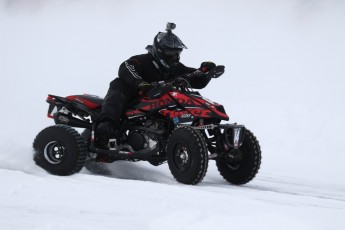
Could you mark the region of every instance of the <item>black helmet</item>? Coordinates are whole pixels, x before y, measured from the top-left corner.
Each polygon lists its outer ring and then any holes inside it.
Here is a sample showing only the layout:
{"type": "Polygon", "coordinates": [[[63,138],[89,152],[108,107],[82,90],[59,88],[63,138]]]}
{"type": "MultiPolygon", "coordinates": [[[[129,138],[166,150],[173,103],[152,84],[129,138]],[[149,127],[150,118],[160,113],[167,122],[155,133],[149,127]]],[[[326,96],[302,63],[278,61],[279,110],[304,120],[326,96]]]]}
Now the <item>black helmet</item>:
{"type": "Polygon", "coordinates": [[[178,64],[180,59],[180,55],[183,49],[188,49],[183,43],[176,35],[172,33],[172,30],[176,28],[176,25],[173,23],[167,23],[166,32],[160,32],[155,36],[154,41],[152,46],[150,45],[145,48],[152,54],[154,59],[163,71],[168,71],[174,68],[178,64]]]}

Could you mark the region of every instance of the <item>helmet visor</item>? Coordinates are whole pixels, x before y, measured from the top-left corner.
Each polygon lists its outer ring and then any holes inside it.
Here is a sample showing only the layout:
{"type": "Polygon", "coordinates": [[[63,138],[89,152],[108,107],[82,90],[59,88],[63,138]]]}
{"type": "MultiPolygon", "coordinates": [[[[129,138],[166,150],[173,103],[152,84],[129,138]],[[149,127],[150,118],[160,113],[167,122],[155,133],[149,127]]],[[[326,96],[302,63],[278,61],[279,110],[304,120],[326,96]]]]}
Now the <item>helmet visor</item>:
{"type": "Polygon", "coordinates": [[[181,55],[182,49],[163,49],[163,53],[167,56],[170,55],[168,56],[178,55],[179,57],[180,53],[181,55]]]}
{"type": "Polygon", "coordinates": [[[164,59],[170,64],[176,63],[179,62],[180,58],[180,55],[182,51],[182,49],[164,49],[163,51],[165,59],[164,57],[164,59]]]}

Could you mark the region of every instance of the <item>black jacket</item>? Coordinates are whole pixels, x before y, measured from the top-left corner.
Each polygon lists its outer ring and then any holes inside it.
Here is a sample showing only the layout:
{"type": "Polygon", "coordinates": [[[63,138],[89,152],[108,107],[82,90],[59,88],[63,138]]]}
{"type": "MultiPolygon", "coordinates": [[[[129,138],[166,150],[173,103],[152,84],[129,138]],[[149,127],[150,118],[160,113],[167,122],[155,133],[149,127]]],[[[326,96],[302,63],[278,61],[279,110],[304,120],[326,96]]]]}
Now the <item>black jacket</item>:
{"type": "MultiPolygon", "coordinates": [[[[197,69],[193,68],[187,67],[180,63],[172,70],[171,70],[169,74],[165,74],[160,71],[156,62],[152,59],[151,54],[143,54],[134,56],[124,62],[120,66],[118,76],[122,80],[130,86],[138,89],[139,84],[144,81],[151,83],[157,81],[165,80],[169,80],[180,76],[186,74],[194,72],[197,69]]],[[[209,82],[210,78],[203,76],[199,76],[191,79],[190,83],[193,88],[200,89],[205,87],[209,82]]]]}
{"type": "MultiPolygon", "coordinates": [[[[187,67],[180,63],[168,74],[161,73],[156,62],[152,59],[151,54],[147,54],[137,55],[130,58],[121,64],[119,68],[118,78],[114,79],[111,83],[108,91],[103,103],[101,114],[99,118],[99,122],[109,121],[118,129],[120,126],[120,120],[125,111],[127,104],[132,100],[138,96],[139,89],[138,88],[140,83],[144,81],[151,83],[157,81],[168,80],[196,71],[196,69],[194,68],[187,67]]],[[[198,89],[204,88],[209,83],[210,79],[205,75],[203,76],[193,77],[188,81],[192,87],[198,89]]]]}

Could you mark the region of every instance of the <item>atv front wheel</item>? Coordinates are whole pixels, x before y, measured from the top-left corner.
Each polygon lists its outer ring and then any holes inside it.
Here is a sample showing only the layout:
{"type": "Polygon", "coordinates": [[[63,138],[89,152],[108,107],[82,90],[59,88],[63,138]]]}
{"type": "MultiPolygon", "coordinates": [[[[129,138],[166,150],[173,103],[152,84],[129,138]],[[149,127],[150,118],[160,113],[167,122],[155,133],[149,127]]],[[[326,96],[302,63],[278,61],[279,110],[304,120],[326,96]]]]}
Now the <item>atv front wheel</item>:
{"type": "Polygon", "coordinates": [[[239,185],[244,184],[248,182],[254,178],[258,171],[260,167],[261,161],[261,152],[259,143],[253,133],[246,129],[243,145],[238,149],[233,151],[230,155],[216,160],[216,164],[220,173],[224,179],[233,184],[239,185]]]}
{"type": "Polygon", "coordinates": [[[64,176],[73,174],[79,172],[82,168],[84,166],[87,154],[87,145],[83,139],[76,130],[68,126],[62,125],[54,125],[56,126],[51,126],[41,131],[36,137],[33,144],[34,152],[34,160],[36,164],[52,174],[64,176]]]}
{"type": "Polygon", "coordinates": [[[170,170],[175,179],[180,182],[186,184],[196,184],[200,182],[204,177],[206,173],[208,165],[208,154],[207,145],[205,140],[202,134],[198,131],[192,128],[187,126],[183,126],[174,130],[172,134],[169,139],[167,149],[167,159],[170,170]]]}

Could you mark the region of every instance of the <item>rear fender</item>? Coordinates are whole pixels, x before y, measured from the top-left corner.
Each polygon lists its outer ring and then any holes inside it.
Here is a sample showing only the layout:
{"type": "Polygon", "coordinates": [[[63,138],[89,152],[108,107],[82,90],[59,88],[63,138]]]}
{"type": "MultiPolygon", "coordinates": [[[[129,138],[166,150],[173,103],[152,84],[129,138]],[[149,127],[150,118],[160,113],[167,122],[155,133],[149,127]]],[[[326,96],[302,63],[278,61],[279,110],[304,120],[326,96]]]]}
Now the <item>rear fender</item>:
{"type": "MultiPolygon", "coordinates": [[[[94,120],[99,116],[99,111],[90,109],[83,104],[82,104],[77,101],[73,101],[67,98],[57,96],[53,95],[48,95],[47,102],[48,103],[49,103],[48,113],[48,117],[50,118],[54,118],[54,120],[56,120],[55,115],[61,113],[59,114],[72,115],[78,116],[82,118],[81,121],[86,119],[84,118],[91,116],[91,119],[94,120]]],[[[80,126],[76,126],[74,127],[78,127],[80,126]]]]}

